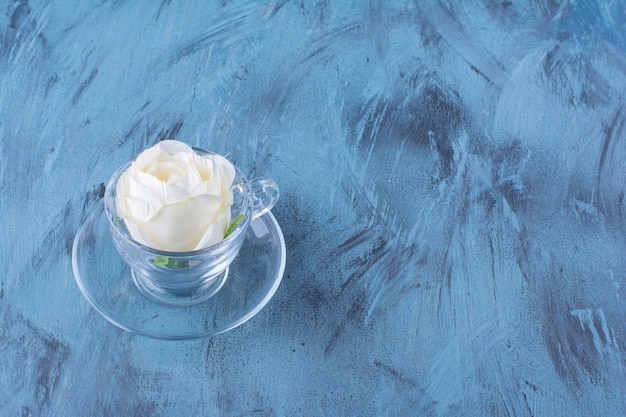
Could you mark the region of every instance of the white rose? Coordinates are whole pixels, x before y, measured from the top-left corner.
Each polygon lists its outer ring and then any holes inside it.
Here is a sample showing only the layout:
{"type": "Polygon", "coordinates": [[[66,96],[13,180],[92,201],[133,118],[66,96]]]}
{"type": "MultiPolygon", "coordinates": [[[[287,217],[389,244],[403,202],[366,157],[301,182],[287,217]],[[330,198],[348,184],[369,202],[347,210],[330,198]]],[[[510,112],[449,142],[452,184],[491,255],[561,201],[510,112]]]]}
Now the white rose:
{"type": "Polygon", "coordinates": [[[178,141],[166,140],[142,152],[127,170],[122,173],[116,187],[116,205],[118,213],[123,219],[132,238],[136,241],[156,249],[175,252],[198,250],[220,242],[224,237],[230,222],[230,207],[232,203],[232,194],[231,187],[235,177],[235,168],[228,160],[218,155],[197,155],[190,146],[178,141]]]}

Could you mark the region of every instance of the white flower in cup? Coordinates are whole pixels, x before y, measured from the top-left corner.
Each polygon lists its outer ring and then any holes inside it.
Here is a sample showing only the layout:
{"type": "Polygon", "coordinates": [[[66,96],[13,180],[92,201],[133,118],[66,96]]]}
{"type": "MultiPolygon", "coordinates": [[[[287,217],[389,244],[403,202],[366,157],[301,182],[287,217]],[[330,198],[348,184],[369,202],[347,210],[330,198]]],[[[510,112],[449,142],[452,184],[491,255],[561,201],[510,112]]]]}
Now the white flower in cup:
{"type": "Polygon", "coordinates": [[[116,188],[116,205],[118,214],[122,217],[131,236],[135,241],[156,249],[174,252],[182,252],[202,249],[217,243],[224,239],[230,222],[230,208],[233,199],[231,187],[235,177],[235,168],[228,160],[217,154],[199,155],[189,146],[179,141],[165,140],[141,153],[127,170],[121,175],[116,188]]]}

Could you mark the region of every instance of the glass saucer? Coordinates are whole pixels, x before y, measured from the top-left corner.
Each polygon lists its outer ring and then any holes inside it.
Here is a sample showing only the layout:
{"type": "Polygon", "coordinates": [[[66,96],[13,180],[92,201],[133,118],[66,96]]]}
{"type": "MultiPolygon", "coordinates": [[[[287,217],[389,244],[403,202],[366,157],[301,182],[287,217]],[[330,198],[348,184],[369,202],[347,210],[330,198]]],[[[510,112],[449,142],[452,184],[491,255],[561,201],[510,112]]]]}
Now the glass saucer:
{"type": "Polygon", "coordinates": [[[179,340],[212,336],[232,329],[251,319],[269,302],[280,284],[285,267],[286,253],[284,238],[278,223],[272,214],[268,213],[251,222],[240,252],[229,268],[228,277],[220,291],[210,299],[202,303],[189,306],[175,306],[158,303],[147,298],[138,290],[133,281],[130,268],[117,253],[110,236],[102,200],[100,201],[78,230],[73,244],[72,261],[74,276],[80,290],[92,306],[108,321],[126,331],[154,338],[179,340]]]}

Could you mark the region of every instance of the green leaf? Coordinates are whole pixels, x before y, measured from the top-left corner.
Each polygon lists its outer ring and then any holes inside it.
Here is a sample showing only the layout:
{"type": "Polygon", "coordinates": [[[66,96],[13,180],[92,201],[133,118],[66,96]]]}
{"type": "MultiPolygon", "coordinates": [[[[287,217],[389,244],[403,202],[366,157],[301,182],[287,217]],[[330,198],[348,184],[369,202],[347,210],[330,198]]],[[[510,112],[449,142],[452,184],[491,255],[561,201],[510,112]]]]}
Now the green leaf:
{"type": "Polygon", "coordinates": [[[155,265],[168,267],[173,268],[189,268],[189,261],[185,260],[178,260],[174,259],[164,256],[156,256],[153,262],[155,265]]]}
{"type": "Polygon", "coordinates": [[[244,216],[245,215],[241,214],[235,218],[231,223],[227,230],[225,235],[224,238],[227,238],[232,232],[237,225],[244,217],[244,216]]]}

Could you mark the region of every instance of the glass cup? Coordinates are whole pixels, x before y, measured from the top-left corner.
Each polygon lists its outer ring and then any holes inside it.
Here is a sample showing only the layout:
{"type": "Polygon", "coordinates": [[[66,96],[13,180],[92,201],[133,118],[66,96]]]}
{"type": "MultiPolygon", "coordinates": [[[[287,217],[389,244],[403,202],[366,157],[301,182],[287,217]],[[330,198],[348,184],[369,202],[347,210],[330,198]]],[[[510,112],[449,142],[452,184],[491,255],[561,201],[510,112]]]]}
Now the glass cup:
{"type": "MultiPolygon", "coordinates": [[[[276,182],[268,178],[256,178],[249,181],[237,167],[235,179],[231,188],[233,192],[233,203],[231,207],[231,221],[242,215],[244,215],[225,239],[218,243],[203,249],[186,252],[172,252],[155,249],[144,245],[132,239],[121,218],[117,213],[115,198],[116,185],[121,175],[133,162],[129,161],[118,169],[112,176],[106,188],[104,202],[109,228],[115,248],[131,269],[132,278],[137,288],[147,297],[160,303],[181,306],[197,304],[206,301],[218,292],[227,280],[229,266],[235,259],[245,239],[247,229],[251,221],[270,211],[278,200],[279,192],[276,182]]],[[[200,155],[212,153],[199,149],[193,148],[200,155]]]]}

